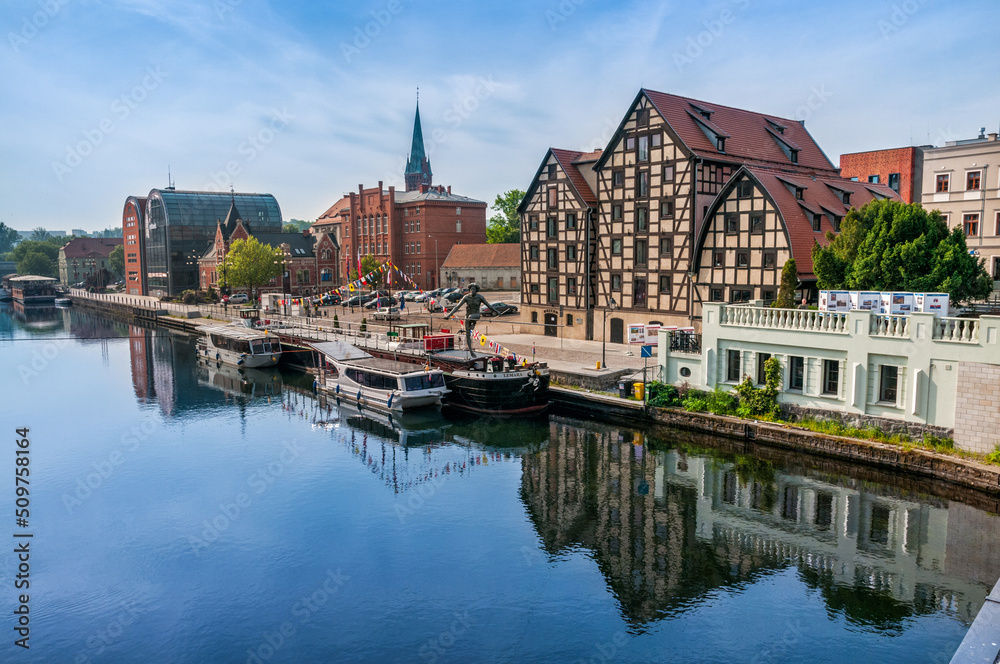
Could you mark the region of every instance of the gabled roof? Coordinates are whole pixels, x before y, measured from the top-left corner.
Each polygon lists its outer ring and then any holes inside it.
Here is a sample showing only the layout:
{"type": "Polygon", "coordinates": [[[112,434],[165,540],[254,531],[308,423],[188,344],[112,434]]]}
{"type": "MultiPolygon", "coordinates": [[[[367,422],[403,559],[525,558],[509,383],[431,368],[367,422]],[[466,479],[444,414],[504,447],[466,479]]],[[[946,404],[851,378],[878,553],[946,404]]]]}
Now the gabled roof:
{"type": "Polygon", "coordinates": [[[234,198],[225,219],[221,224],[221,227],[224,240],[228,241],[231,235],[237,226],[237,221],[243,221],[243,225],[248,234],[252,234],[249,222],[243,220],[239,212],[236,207],[234,198]]]}
{"type": "Polygon", "coordinates": [[[262,233],[254,234],[254,237],[260,242],[271,246],[277,249],[282,244],[288,243],[292,258],[296,258],[309,257],[313,256],[313,249],[315,241],[315,237],[311,235],[305,235],[301,233],[262,233]]]}
{"type": "MultiPolygon", "coordinates": [[[[857,182],[835,177],[812,176],[804,173],[791,173],[753,166],[743,166],[733,174],[709,208],[709,218],[713,215],[722,201],[727,198],[737,182],[743,175],[747,175],[758,184],[777,209],[783,221],[791,250],[800,276],[812,277],[813,269],[811,254],[813,244],[827,245],[825,233],[834,229],[828,214],[843,218],[851,208],[860,207],[876,198],[902,199],[888,186],[857,182]],[[813,230],[812,214],[823,214],[819,231],[813,230]],[[836,191],[851,193],[850,205],[846,205],[836,191]],[[803,199],[797,199],[794,191],[797,187],[803,189],[803,199]]],[[[698,244],[699,251],[710,226],[707,222],[702,229],[698,244]]]]}
{"type": "Polygon", "coordinates": [[[100,238],[83,237],[73,239],[61,248],[64,255],[67,259],[88,257],[94,255],[104,257],[108,257],[115,247],[124,243],[123,238],[100,238]]]}
{"type": "Polygon", "coordinates": [[[350,207],[350,197],[345,195],[319,216],[315,223],[318,224],[325,224],[340,221],[340,217],[345,211],[349,213],[350,207]]]}
{"type": "Polygon", "coordinates": [[[600,150],[588,153],[555,148],[549,148],[517,209],[519,214],[524,212],[528,202],[534,194],[540,183],[540,176],[548,163],[550,155],[554,157],[568,178],[578,198],[586,205],[590,207],[597,207],[597,197],[578,168],[577,164],[589,164],[593,161],[590,157],[601,155],[600,150]]]}
{"type": "MultiPolygon", "coordinates": [[[[800,171],[828,172],[832,177],[838,175],[836,168],[824,153],[801,122],[762,113],[729,107],[642,88],[629,108],[633,109],[644,95],[669,125],[669,129],[681,143],[686,152],[704,158],[800,171]],[[717,144],[705,134],[713,134],[725,139],[725,151],[719,151],[717,144]],[[788,149],[797,151],[797,161],[793,162],[779,143],[784,143],[788,149]]],[[[629,112],[623,119],[609,145],[613,145],[629,117],[629,112]]],[[[607,149],[595,168],[601,167],[612,151],[607,149]]]]}
{"type": "Polygon", "coordinates": [[[500,243],[496,244],[454,244],[440,268],[453,268],[457,269],[466,268],[519,268],[521,262],[520,249],[520,243],[500,243]]]}

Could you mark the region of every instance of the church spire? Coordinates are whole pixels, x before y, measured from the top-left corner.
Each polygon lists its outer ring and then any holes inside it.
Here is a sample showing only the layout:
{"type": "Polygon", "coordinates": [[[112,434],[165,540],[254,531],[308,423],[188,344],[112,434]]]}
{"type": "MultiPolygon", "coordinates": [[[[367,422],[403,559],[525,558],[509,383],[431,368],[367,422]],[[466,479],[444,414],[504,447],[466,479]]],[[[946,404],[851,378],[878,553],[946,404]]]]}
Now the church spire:
{"type": "Polygon", "coordinates": [[[405,180],[406,191],[412,191],[419,190],[420,186],[424,184],[428,185],[432,184],[432,174],[429,159],[426,155],[425,150],[419,113],[419,87],[417,93],[417,102],[411,148],[408,158],[404,176],[405,180]]]}

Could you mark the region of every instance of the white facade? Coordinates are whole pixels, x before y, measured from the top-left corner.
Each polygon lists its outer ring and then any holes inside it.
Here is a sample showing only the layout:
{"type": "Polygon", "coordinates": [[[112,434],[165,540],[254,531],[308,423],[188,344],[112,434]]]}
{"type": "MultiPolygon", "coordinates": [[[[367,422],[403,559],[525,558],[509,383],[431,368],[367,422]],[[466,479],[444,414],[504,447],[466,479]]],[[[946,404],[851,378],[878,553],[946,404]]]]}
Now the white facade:
{"type": "Polygon", "coordinates": [[[763,384],[763,362],[772,356],[780,359],[782,370],[782,385],[778,401],[800,407],[895,420],[952,430],[957,447],[987,453],[1000,443],[1000,317],[984,316],[978,319],[937,317],[933,314],[885,315],[857,310],[844,313],[705,303],[700,353],[670,351],[669,331],[660,332],[660,380],[674,384],[687,383],[694,388],[734,387],[748,375],[763,384]]]}

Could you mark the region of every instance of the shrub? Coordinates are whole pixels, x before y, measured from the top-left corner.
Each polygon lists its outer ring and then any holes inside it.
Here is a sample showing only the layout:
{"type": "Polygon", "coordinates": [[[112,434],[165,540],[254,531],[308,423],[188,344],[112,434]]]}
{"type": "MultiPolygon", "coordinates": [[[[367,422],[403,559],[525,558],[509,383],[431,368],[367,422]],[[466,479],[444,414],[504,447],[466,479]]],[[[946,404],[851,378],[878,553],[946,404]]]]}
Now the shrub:
{"type": "Polygon", "coordinates": [[[764,363],[765,375],[765,387],[757,388],[750,377],[746,377],[735,389],[739,399],[737,414],[744,418],[775,418],[779,413],[777,398],[781,380],[781,366],[777,358],[771,357],[764,363]]]}
{"type": "Polygon", "coordinates": [[[985,459],[988,463],[1000,465],[1000,445],[997,445],[992,452],[987,455],[985,459]]]}
{"type": "Polygon", "coordinates": [[[339,319],[337,314],[335,313],[334,317],[333,318],[333,328],[338,329],[340,328],[339,319]]]}
{"type": "Polygon", "coordinates": [[[197,303],[198,299],[197,293],[193,290],[189,290],[182,291],[181,296],[181,301],[185,304],[189,305],[197,303]]]}
{"type": "Polygon", "coordinates": [[[359,331],[363,332],[367,331],[367,321],[365,317],[363,317],[360,322],[359,331]]]}
{"type": "Polygon", "coordinates": [[[687,411],[702,412],[709,412],[720,415],[731,415],[736,413],[736,400],[732,394],[717,386],[713,391],[709,392],[698,390],[688,390],[682,405],[687,411]]]}
{"type": "Polygon", "coordinates": [[[667,407],[680,405],[681,402],[678,389],[675,386],[657,381],[653,381],[648,386],[648,401],[649,405],[657,407],[667,407]]]}

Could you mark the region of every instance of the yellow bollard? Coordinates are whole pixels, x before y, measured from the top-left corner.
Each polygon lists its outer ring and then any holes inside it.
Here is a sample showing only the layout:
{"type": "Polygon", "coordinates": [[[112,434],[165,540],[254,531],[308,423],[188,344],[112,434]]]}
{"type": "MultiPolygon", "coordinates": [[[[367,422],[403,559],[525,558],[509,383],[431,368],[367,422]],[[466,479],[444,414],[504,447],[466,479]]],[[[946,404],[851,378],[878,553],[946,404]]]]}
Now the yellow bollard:
{"type": "Polygon", "coordinates": [[[635,398],[640,401],[644,400],[644,383],[640,382],[636,382],[634,385],[634,390],[635,398]]]}
{"type": "Polygon", "coordinates": [[[596,370],[600,371],[601,369],[601,362],[599,359],[596,363],[596,370]]]}

